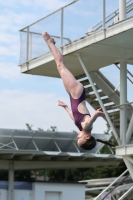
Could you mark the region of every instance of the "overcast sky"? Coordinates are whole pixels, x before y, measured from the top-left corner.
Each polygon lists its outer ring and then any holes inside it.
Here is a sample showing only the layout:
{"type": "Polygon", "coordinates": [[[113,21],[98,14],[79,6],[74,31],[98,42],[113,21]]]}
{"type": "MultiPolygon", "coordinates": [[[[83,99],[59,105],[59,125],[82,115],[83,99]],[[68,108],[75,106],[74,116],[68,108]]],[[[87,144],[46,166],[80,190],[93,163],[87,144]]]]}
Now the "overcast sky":
{"type": "MultiPolygon", "coordinates": [[[[33,124],[33,129],[42,128],[46,130],[51,126],[56,126],[59,131],[65,131],[78,130],[63,108],[57,106],[57,100],[59,99],[64,101],[70,105],[68,96],[63,87],[62,82],[60,79],[49,78],[45,77],[35,76],[22,74],[20,71],[20,67],[18,67],[20,54],[20,41],[19,30],[28,25],[61,7],[62,6],[72,1],[68,0],[25,0],[0,0],[0,25],[1,23],[0,32],[0,108],[0,128],[26,129],[25,123],[33,124]]],[[[82,7],[82,14],[89,13],[88,22],[88,29],[97,22],[101,21],[102,13],[102,0],[97,1],[91,0],[85,0],[89,2],[88,10],[85,12],[82,7]]],[[[106,129],[106,124],[103,119],[99,118],[94,124],[93,133],[103,133],[106,129]]],[[[107,13],[109,13],[116,9],[118,5],[118,0],[111,0],[113,1],[107,0],[107,13]]],[[[89,109],[92,115],[95,111],[88,105],[89,109]]]]}

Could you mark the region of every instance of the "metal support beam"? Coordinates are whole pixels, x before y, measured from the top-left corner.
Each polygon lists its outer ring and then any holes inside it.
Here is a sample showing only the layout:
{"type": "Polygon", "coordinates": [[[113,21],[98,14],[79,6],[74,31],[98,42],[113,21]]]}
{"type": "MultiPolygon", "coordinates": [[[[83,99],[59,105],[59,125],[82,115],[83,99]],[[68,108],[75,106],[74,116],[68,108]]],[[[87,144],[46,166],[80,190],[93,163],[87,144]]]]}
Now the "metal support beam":
{"type": "Polygon", "coordinates": [[[123,159],[129,171],[132,178],[133,180],[133,164],[125,157],[127,156],[123,156],[123,159]]]}
{"type": "Polygon", "coordinates": [[[122,104],[128,103],[127,102],[127,65],[126,61],[121,61],[120,64],[120,105],[124,105],[120,107],[120,136],[121,142],[122,144],[126,144],[126,140],[127,124],[127,106],[122,104]]]}
{"type": "Polygon", "coordinates": [[[132,156],[133,154],[133,144],[129,144],[127,145],[117,146],[116,149],[116,155],[121,156],[127,156],[125,157],[129,156],[132,156]]]}
{"type": "Polygon", "coordinates": [[[125,194],[121,196],[118,200],[124,200],[127,195],[133,190],[133,185],[128,191],[124,193],[125,194]]]}
{"type": "Polygon", "coordinates": [[[133,158],[131,157],[127,157],[126,155],[127,160],[129,160],[133,165],[133,158]]]}
{"type": "Polygon", "coordinates": [[[129,126],[128,125],[128,129],[126,135],[126,140],[127,144],[130,142],[131,136],[133,132],[133,113],[132,115],[129,126]]]}
{"type": "Polygon", "coordinates": [[[10,160],[9,165],[8,180],[8,200],[14,200],[14,163],[15,162],[11,161],[10,160]]]}
{"type": "Polygon", "coordinates": [[[93,89],[98,100],[103,111],[104,112],[110,126],[119,145],[121,144],[120,140],[117,133],[111,120],[106,110],[100,97],[94,84],[90,75],[87,70],[83,61],[83,60],[79,54],[77,54],[77,56],[84,71],[89,81],[90,82],[93,89]]]}
{"type": "Polygon", "coordinates": [[[126,0],[119,0],[119,20],[121,21],[125,19],[126,19],[126,0]]]}
{"type": "Polygon", "coordinates": [[[93,199],[96,200],[100,200],[101,198],[102,193],[103,194],[115,183],[123,176],[124,176],[124,173],[125,175],[128,171],[128,169],[122,173],[118,178],[117,177],[115,181],[114,181],[105,189],[95,198],[93,199]]]}

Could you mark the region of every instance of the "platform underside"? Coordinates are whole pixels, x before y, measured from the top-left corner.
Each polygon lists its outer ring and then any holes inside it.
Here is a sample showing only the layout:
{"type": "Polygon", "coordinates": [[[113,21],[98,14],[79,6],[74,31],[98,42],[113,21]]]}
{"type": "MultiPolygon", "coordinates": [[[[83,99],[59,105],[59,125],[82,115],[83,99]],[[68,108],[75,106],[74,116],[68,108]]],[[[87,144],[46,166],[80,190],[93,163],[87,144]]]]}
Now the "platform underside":
{"type": "MultiPolygon", "coordinates": [[[[88,35],[67,45],[62,48],[65,61],[67,68],[73,73],[75,77],[79,76],[83,74],[83,70],[81,66],[77,57],[77,53],[81,55],[83,59],[88,71],[94,71],[106,66],[110,65],[114,63],[118,63],[122,60],[126,60],[128,64],[133,64],[133,40],[131,40],[133,33],[133,18],[129,19],[121,22],[110,27],[104,30],[96,32],[90,35],[88,35]]],[[[30,61],[21,65],[21,71],[24,73],[44,76],[55,77],[59,77],[54,60],[52,55],[49,51],[47,54],[41,56],[34,59],[30,61]]]]}
{"type": "Polygon", "coordinates": [[[82,155],[81,154],[73,156],[70,155],[65,153],[62,153],[58,155],[53,155],[52,153],[48,155],[43,152],[38,152],[38,155],[33,155],[35,152],[24,153],[19,151],[18,153],[14,151],[13,153],[11,150],[10,154],[8,151],[7,154],[4,151],[2,156],[2,150],[0,156],[1,157],[2,157],[6,159],[7,160],[2,159],[2,161],[0,158],[0,169],[3,170],[8,170],[9,168],[9,163],[14,163],[14,169],[16,170],[39,169],[49,168],[50,169],[58,169],[77,168],[84,168],[102,166],[115,166],[122,162],[122,157],[113,155],[94,154],[82,155]],[[13,159],[11,158],[13,155],[13,159]]]}

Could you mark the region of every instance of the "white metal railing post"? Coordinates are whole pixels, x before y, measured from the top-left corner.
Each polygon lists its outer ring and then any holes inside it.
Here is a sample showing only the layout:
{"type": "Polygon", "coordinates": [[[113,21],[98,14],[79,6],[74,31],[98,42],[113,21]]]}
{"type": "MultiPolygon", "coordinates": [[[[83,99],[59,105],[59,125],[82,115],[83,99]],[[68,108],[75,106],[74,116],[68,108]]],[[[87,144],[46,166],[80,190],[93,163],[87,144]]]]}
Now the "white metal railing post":
{"type": "Polygon", "coordinates": [[[126,19],[126,0],[119,0],[119,18],[121,22],[123,20],[126,19]]]}
{"type": "Polygon", "coordinates": [[[98,100],[103,111],[105,115],[112,130],[117,141],[120,146],[121,144],[121,143],[117,133],[111,120],[106,110],[100,97],[94,84],[90,75],[87,70],[81,57],[78,53],[77,56],[84,71],[88,79],[89,80],[92,87],[98,100]]]}
{"type": "Polygon", "coordinates": [[[27,27],[27,41],[26,54],[26,62],[30,61],[29,60],[29,27],[27,27]]]}
{"type": "Polygon", "coordinates": [[[31,61],[32,57],[32,34],[33,33],[29,32],[29,58],[31,61]]]}
{"type": "Polygon", "coordinates": [[[105,29],[105,25],[106,21],[105,23],[106,15],[106,0],[103,0],[103,29],[105,29]]]}
{"type": "Polygon", "coordinates": [[[61,36],[60,40],[61,39],[60,44],[61,48],[63,45],[63,34],[64,20],[64,8],[61,8],[61,36]]]}

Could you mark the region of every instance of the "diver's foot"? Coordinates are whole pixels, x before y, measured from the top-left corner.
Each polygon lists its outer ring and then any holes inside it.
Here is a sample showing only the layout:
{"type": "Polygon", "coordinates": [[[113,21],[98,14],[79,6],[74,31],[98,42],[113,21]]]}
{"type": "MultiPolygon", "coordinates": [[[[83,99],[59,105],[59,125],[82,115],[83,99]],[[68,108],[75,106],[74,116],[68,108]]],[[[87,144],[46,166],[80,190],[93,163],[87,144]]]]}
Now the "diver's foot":
{"type": "Polygon", "coordinates": [[[47,44],[53,43],[55,46],[55,42],[54,39],[50,37],[50,36],[47,32],[43,32],[42,35],[42,36],[47,44]]]}

